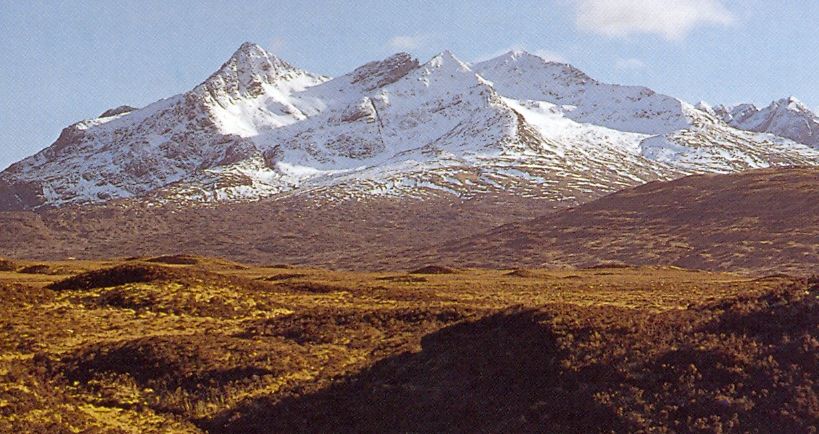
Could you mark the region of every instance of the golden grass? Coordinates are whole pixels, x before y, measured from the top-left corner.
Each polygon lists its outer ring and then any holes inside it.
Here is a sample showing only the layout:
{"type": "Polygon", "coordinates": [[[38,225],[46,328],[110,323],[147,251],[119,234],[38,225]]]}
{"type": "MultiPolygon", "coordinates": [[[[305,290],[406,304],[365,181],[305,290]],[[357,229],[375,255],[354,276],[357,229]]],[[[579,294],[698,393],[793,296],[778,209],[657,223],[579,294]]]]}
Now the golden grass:
{"type": "MultiPolygon", "coordinates": [[[[149,432],[254,431],[253,417],[264,417],[292,400],[299,406],[353,378],[366,378],[376,367],[396,364],[409,354],[427,354],[425,341],[457,326],[479,324],[496,314],[521,311],[562,312],[570,305],[570,321],[587,314],[595,321],[616,313],[613,322],[638,314],[649,318],[688,313],[738,297],[757,297],[803,281],[786,276],[752,279],[736,274],[685,270],[672,267],[625,267],[554,270],[506,270],[460,269],[453,273],[414,275],[406,271],[363,273],[294,267],[248,267],[226,261],[187,256],[152,260],[71,261],[43,263],[52,269],[71,270],[71,275],[0,272],[0,291],[4,292],[0,310],[0,415],[0,432],[105,430],[115,432],[149,432]],[[47,289],[75,274],[121,266],[162,268],[164,274],[159,280],[95,287],[47,289]]],[[[609,340],[607,325],[594,325],[597,336],[571,339],[609,340]]],[[[283,431],[310,429],[297,423],[277,426],[283,431]]],[[[578,363],[569,352],[562,359],[572,367],[578,363]]],[[[390,429],[388,421],[368,428],[390,429]]],[[[600,399],[612,399],[601,391],[600,399]]],[[[23,266],[35,264],[17,260],[23,266]]]]}

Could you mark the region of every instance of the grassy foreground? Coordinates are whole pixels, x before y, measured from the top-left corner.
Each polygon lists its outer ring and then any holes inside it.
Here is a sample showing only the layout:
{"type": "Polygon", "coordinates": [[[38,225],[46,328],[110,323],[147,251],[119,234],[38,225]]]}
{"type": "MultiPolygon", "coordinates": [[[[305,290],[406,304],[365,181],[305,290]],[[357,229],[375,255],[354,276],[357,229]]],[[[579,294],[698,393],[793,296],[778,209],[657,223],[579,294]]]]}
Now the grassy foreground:
{"type": "Polygon", "coordinates": [[[76,261],[39,263],[0,261],[0,432],[637,432],[815,432],[819,413],[817,382],[819,359],[819,283],[814,279],[778,275],[761,278],[657,267],[556,270],[460,270],[431,266],[409,272],[355,273],[272,265],[252,267],[211,258],[171,256],[98,262],[76,261]]]}

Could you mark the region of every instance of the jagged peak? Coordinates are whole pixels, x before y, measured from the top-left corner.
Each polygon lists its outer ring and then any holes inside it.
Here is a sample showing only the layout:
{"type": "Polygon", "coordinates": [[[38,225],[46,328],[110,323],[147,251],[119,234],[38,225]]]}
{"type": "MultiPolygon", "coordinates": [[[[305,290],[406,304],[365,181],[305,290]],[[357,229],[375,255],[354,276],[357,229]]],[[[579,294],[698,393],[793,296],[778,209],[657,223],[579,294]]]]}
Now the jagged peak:
{"type": "Polygon", "coordinates": [[[776,101],[779,103],[789,104],[791,103],[802,104],[802,103],[799,99],[794,96],[787,96],[776,101]]]}
{"type": "Polygon", "coordinates": [[[459,70],[463,72],[471,71],[469,66],[458,58],[449,50],[443,50],[423,65],[429,69],[448,69],[450,68],[459,70]]]}
{"type": "Polygon", "coordinates": [[[792,111],[807,112],[811,112],[810,108],[800,100],[793,96],[788,96],[773,102],[770,106],[772,108],[777,108],[781,107],[792,111]]]}
{"type": "Polygon", "coordinates": [[[774,101],[762,109],[758,106],[752,103],[743,103],[735,105],[719,105],[714,108],[719,109],[730,113],[735,117],[763,111],[768,112],[779,110],[784,110],[812,114],[813,112],[807,105],[794,96],[787,96],[774,101]]]}
{"type": "Polygon", "coordinates": [[[476,65],[489,66],[514,63],[516,64],[522,62],[533,62],[543,64],[566,65],[565,63],[557,62],[548,60],[541,56],[521,49],[512,49],[492,58],[480,62],[476,62],[476,65]]]}
{"type": "Polygon", "coordinates": [[[537,61],[545,63],[558,63],[549,61],[540,56],[521,49],[512,49],[497,57],[494,59],[498,59],[506,61],[515,61],[526,60],[537,61]]]}
{"type": "Polygon", "coordinates": [[[513,49],[493,58],[473,64],[473,69],[478,72],[487,70],[502,69],[506,69],[520,73],[533,69],[541,71],[556,77],[560,76],[571,77],[580,81],[593,81],[586,73],[570,64],[552,61],[546,59],[542,57],[524,50],[517,49],[513,49]]]}
{"type": "Polygon", "coordinates": [[[220,68],[193,91],[198,92],[205,91],[218,100],[221,96],[228,95],[232,97],[254,97],[263,93],[263,85],[290,81],[301,78],[306,78],[312,84],[317,84],[328,79],[325,77],[310,73],[296,67],[274,55],[257,44],[250,42],[244,42],[220,68]]]}
{"type": "Polygon", "coordinates": [[[298,71],[299,69],[269,52],[259,45],[251,42],[245,42],[240,46],[222,66],[217,73],[223,72],[229,72],[237,70],[245,70],[244,72],[263,74],[261,73],[298,71]]]}
{"type": "Polygon", "coordinates": [[[395,82],[419,66],[419,62],[409,54],[404,52],[399,52],[382,60],[370,62],[356,69],[349,75],[350,79],[350,83],[362,85],[365,89],[370,90],[395,82]]]}
{"type": "Polygon", "coordinates": [[[755,104],[751,103],[743,103],[730,107],[731,111],[735,113],[740,112],[755,111],[759,111],[759,109],[755,104]]]}
{"type": "Polygon", "coordinates": [[[128,105],[122,105],[117,107],[109,109],[100,114],[99,118],[103,118],[110,117],[131,112],[139,109],[128,105]]]}
{"type": "Polygon", "coordinates": [[[433,81],[457,82],[464,85],[470,86],[478,84],[487,85],[489,84],[481,77],[466,63],[458,58],[450,50],[446,50],[433,57],[421,66],[417,68],[416,78],[427,85],[433,81]]]}
{"type": "Polygon", "coordinates": [[[250,54],[253,53],[261,55],[269,55],[270,53],[258,44],[250,41],[246,41],[240,45],[238,49],[234,52],[234,56],[240,53],[246,53],[250,54]]]}
{"type": "Polygon", "coordinates": [[[372,63],[400,63],[416,61],[417,63],[417,59],[413,58],[409,53],[403,52],[398,52],[390,56],[379,62],[369,62],[372,63]]]}

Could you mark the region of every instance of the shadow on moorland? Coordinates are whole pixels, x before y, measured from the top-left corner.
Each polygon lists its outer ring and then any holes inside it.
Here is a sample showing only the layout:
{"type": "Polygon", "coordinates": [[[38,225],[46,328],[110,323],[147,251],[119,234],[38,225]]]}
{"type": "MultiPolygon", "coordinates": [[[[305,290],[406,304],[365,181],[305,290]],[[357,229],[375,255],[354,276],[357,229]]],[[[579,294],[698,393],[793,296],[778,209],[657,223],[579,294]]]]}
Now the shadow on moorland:
{"type": "MultiPolygon", "coordinates": [[[[263,398],[250,402],[219,416],[206,427],[211,432],[544,432],[592,432],[604,427],[622,431],[615,416],[594,402],[591,391],[574,375],[560,368],[561,355],[545,315],[536,311],[527,310],[500,313],[476,321],[456,324],[423,337],[421,352],[401,354],[381,361],[350,378],[313,393],[288,397],[275,403],[263,398]]],[[[612,382],[614,372],[603,367],[597,374],[612,382]]]]}

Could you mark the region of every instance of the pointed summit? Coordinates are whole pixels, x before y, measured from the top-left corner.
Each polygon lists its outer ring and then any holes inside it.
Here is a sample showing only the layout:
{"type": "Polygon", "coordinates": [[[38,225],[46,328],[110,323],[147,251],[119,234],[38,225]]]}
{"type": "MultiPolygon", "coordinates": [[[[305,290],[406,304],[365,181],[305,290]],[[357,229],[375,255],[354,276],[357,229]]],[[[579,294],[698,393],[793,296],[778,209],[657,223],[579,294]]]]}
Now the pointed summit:
{"type": "Polygon", "coordinates": [[[232,100],[243,98],[254,98],[263,94],[265,85],[287,85],[291,82],[302,88],[323,82],[327,78],[304,71],[277,57],[257,44],[250,42],[244,42],[221,67],[204,82],[197,87],[194,92],[206,94],[221,105],[226,105],[232,100]]]}
{"type": "Polygon", "coordinates": [[[518,49],[512,49],[496,58],[501,59],[508,61],[516,61],[522,59],[537,59],[545,61],[542,57],[535,55],[524,50],[518,49]]]}
{"type": "Polygon", "coordinates": [[[298,69],[269,52],[259,45],[252,42],[244,42],[231,56],[223,66],[227,65],[234,66],[240,69],[251,70],[250,72],[274,71],[279,72],[284,72],[298,69]]]}
{"type": "Polygon", "coordinates": [[[810,108],[800,100],[793,96],[787,96],[789,97],[782,98],[772,103],[770,107],[773,108],[783,108],[791,111],[795,111],[805,113],[811,112],[810,108]]]}
{"type": "Polygon", "coordinates": [[[569,64],[551,61],[523,50],[510,50],[496,57],[472,65],[472,69],[485,78],[495,81],[492,77],[513,75],[523,80],[530,80],[532,75],[546,77],[551,80],[568,81],[581,84],[594,81],[590,77],[580,70],[569,64]]]}
{"type": "Polygon", "coordinates": [[[475,66],[481,65],[482,68],[491,67],[496,67],[501,65],[518,64],[546,64],[565,65],[565,63],[549,60],[539,55],[531,53],[525,50],[517,49],[512,49],[490,59],[480,62],[475,63],[475,66]]]}
{"type": "Polygon", "coordinates": [[[417,79],[428,86],[432,83],[439,83],[448,86],[455,86],[452,89],[464,86],[473,86],[479,83],[484,83],[484,80],[473,71],[469,65],[458,58],[449,50],[445,50],[431,58],[431,59],[419,67],[417,71],[417,79]]]}
{"type": "Polygon", "coordinates": [[[243,42],[234,54],[241,53],[246,53],[250,54],[254,53],[259,54],[269,54],[265,49],[258,44],[250,41],[243,42]]]}
{"type": "Polygon", "coordinates": [[[469,65],[459,59],[449,50],[444,50],[444,51],[435,56],[423,66],[430,68],[438,69],[445,68],[451,68],[454,70],[459,70],[463,72],[470,71],[469,65]]]}
{"type": "Polygon", "coordinates": [[[544,64],[559,64],[566,65],[564,61],[555,60],[554,56],[544,57],[549,55],[536,54],[522,49],[514,49],[508,51],[501,55],[494,58],[500,61],[517,63],[524,62],[528,62],[544,64]]]}

